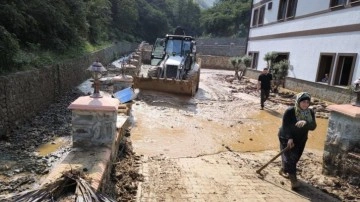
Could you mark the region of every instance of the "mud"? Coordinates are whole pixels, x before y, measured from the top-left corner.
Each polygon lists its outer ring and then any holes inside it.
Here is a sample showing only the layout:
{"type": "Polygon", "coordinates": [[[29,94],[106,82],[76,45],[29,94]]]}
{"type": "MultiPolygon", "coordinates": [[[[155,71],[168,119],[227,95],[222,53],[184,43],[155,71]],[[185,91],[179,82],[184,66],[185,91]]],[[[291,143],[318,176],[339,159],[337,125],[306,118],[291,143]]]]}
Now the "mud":
{"type": "Polygon", "coordinates": [[[33,118],[23,122],[18,122],[14,123],[13,128],[4,139],[0,140],[0,195],[14,193],[31,189],[36,185],[40,178],[48,173],[52,167],[64,157],[70,149],[71,145],[70,131],[71,113],[67,108],[73,101],[83,94],[81,91],[74,90],[64,95],[55,103],[33,118]]]}
{"type": "MultiPolygon", "coordinates": [[[[186,187],[183,183],[185,175],[200,175],[207,174],[195,165],[192,170],[184,170],[180,167],[179,163],[201,165],[216,169],[216,165],[229,165],[229,169],[245,168],[245,172],[252,172],[277,153],[278,145],[276,134],[281,121],[283,111],[293,103],[294,92],[283,91],[278,95],[273,95],[266,104],[264,111],[260,111],[259,96],[255,89],[255,81],[246,78],[241,81],[234,80],[232,71],[202,70],[200,87],[195,97],[175,96],[170,94],[146,91],[142,91],[134,102],[132,112],[133,124],[124,143],[120,149],[118,161],[114,163],[111,183],[107,192],[119,201],[132,201],[139,196],[139,188],[157,195],[159,199],[177,198],[186,187]],[[144,178],[139,169],[145,164],[149,165],[150,176],[144,178]]],[[[83,93],[74,90],[33,119],[15,126],[7,138],[0,141],[0,195],[14,193],[33,188],[38,182],[50,169],[66,155],[70,145],[70,133],[71,113],[67,108],[72,101],[83,93]]],[[[324,109],[328,103],[318,100],[312,105],[317,109],[318,120],[318,128],[310,135],[306,150],[299,164],[299,176],[302,182],[306,185],[301,194],[309,198],[317,198],[347,201],[358,201],[360,196],[359,187],[354,187],[341,179],[322,175],[322,151],[327,128],[327,120],[328,112],[324,109]]],[[[271,174],[270,171],[279,168],[280,161],[276,161],[264,171],[264,179],[272,183],[276,186],[289,186],[288,181],[271,174]]],[[[228,189],[219,188],[218,193],[226,193],[228,189]]]]}
{"type": "MultiPolygon", "coordinates": [[[[218,166],[229,171],[238,172],[234,167],[240,167],[248,178],[253,178],[249,175],[274,156],[279,150],[277,134],[281,121],[282,114],[286,108],[293,105],[295,93],[284,89],[278,94],[272,94],[270,101],[266,102],[264,111],[260,110],[259,94],[256,90],[256,81],[246,78],[241,81],[234,80],[232,71],[202,70],[200,88],[196,95],[192,98],[151,91],[141,91],[133,107],[134,124],[131,130],[131,134],[134,150],[138,155],[144,156],[143,162],[146,166],[147,180],[141,184],[143,201],[154,199],[164,201],[184,197],[184,193],[190,197],[193,190],[192,185],[188,184],[191,178],[199,184],[205,187],[212,181],[213,166],[218,166]],[[208,173],[210,175],[201,177],[204,173],[208,173]],[[230,165],[224,167],[221,163],[230,165]]],[[[327,129],[329,112],[325,108],[329,103],[314,98],[312,106],[317,113],[318,128],[309,134],[309,138],[305,152],[299,165],[299,176],[304,187],[298,194],[312,201],[357,201],[359,194],[357,188],[340,179],[322,175],[322,155],[327,129]]],[[[216,192],[228,200],[237,198],[235,194],[231,194],[234,188],[227,186],[222,187],[221,184],[227,184],[229,180],[220,178],[215,180],[220,185],[203,190],[197,190],[193,197],[207,201],[217,201],[216,192]],[[207,191],[212,192],[207,195],[199,194],[207,191]]],[[[280,164],[279,158],[264,171],[264,179],[278,187],[289,189],[289,182],[277,174],[280,164]]]]}

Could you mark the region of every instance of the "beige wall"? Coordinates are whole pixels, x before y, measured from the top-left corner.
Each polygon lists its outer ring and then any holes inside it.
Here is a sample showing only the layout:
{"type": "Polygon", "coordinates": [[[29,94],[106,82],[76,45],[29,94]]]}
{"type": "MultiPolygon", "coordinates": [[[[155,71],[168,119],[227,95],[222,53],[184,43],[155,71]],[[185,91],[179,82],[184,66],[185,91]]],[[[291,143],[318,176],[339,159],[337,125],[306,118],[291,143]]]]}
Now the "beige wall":
{"type": "MultiPolygon", "coordinates": [[[[287,77],[285,83],[285,88],[296,92],[300,92],[305,91],[310,93],[313,97],[334,103],[339,104],[350,103],[351,99],[353,99],[355,95],[350,96],[352,95],[351,94],[350,90],[344,88],[332,86],[325,84],[315,82],[311,82],[292,78],[287,77]]],[[[250,78],[257,79],[258,75],[262,72],[256,70],[248,69],[245,76],[246,76],[250,78]]]]}

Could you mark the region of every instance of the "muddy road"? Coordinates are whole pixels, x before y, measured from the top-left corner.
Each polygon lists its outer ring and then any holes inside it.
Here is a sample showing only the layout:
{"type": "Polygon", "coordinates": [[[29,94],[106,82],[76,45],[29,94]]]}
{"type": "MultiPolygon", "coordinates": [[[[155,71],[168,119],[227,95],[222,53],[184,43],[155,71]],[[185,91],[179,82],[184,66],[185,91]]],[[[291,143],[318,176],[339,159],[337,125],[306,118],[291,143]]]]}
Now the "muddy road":
{"type": "MultiPolygon", "coordinates": [[[[360,194],[358,187],[353,187],[340,179],[322,175],[322,155],[327,129],[327,119],[317,119],[318,128],[309,134],[309,139],[303,156],[299,164],[299,175],[303,188],[297,192],[291,191],[288,180],[278,175],[280,160],[278,159],[262,171],[262,177],[254,171],[278,153],[277,130],[281,123],[282,112],[293,102],[292,93],[283,93],[281,97],[273,95],[264,110],[260,110],[259,95],[255,88],[256,81],[247,79],[241,81],[233,80],[234,72],[202,69],[199,90],[195,97],[178,96],[164,93],[146,91],[140,92],[132,107],[131,113],[132,125],[126,138],[126,147],[115,164],[112,175],[112,183],[106,193],[119,201],[323,201],[358,201],[360,194]]],[[[74,90],[63,97],[42,113],[25,123],[18,123],[7,139],[0,139],[0,196],[32,189],[43,179],[56,163],[60,162],[71,148],[71,111],[67,109],[71,102],[86,92],[74,90]]],[[[318,109],[317,114],[327,115],[318,109]]],[[[89,82],[84,82],[85,87],[90,86],[89,82]]]]}
{"type": "MultiPolygon", "coordinates": [[[[240,82],[232,79],[233,71],[202,70],[200,88],[195,97],[191,98],[150,91],[141,91],[133,107],[132,114],[134,119],[130,137],[134,151],[138,155],[142,156],[140,172],[145,180],[139,184],[137,196],[138,201],[283,201],[293,200],[298,201],[347,201],[356,200],[357,191],[338,179],[321,175],[322,165],[322,155],[327,129],[327,119],[317,119],[318,127],[315,131],[310,133],[306,150],[299,165],[299,175],[303,188],[297,192],[291,191],[289,181],[277,174],[280,167],[280,159],[278,159],[262,172],[263,176],[256,175],[255,171],[273,157],[279,151],[277,132],[281,122],[282,113],[288,106],[283,103],[284,98],[273,96],[265,105],[265,110],[260,110],[259,96],[255,88],[256,81],[245,79],[240,82]]],[[[292,103],[293,98],[287,94],[286,103],[292,103]]]]}

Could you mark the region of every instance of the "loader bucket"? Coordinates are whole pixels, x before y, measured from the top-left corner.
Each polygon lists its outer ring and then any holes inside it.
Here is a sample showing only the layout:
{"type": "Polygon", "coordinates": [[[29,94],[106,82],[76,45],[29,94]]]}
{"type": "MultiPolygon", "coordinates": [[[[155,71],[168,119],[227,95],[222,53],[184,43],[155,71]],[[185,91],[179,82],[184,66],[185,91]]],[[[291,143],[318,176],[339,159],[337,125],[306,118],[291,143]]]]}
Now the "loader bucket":
{"type": "Polygon", "coordinates": [[[151,78],[134,77],[134,88],[137,88],[141,90],[149,90],[165,92],[177,94],[181,94],[185,95],[194,96],[197,90],[199,77],[197,75],[196,78],[188,80],[181,80],[169,79],[150,77],[151,78]]]}

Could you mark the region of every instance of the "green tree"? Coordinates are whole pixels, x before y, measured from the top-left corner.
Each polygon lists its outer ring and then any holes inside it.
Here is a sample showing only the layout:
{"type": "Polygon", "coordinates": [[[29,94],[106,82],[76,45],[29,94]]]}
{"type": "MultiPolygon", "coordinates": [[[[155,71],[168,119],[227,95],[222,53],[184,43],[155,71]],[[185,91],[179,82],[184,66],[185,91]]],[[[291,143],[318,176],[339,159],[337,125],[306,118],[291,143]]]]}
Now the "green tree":
{"type": "Polygon", "coordinates": [[[267,67],[269,68],[270,72],[272,68],[275,63],[275,61],[278,56],[278,54],[277,53],[273,51],[274,52],[270,52],[266,53],[263,59],[267,62],[267,67]]]}
{"type": "Polygon", "coordinates": [[[0,26],[0,73],[6,72],[12,70],[12,67],[17,64],[14,63],[15,59],[19,51],[19,45],[17,39],[2,26],[0,26]]]}
{"type": "Polygon", "coordinates": [[[201,32],[200,21],[201,13],[199,5],[194,3],[192,0],[187,0],[186,6],[185,6],[187,13],[188,14],[183,15],[183,16],[185,20],[184,25],[183,25],[187,31],[187,34],[192,36],[196,36],[201,35],[202,30],[201,32]]]}
{"type": "Polygon", "coordinates": [[[143,0],[137,0],[139,16],[139,20],[138,20],[135,33],[138,37],[151,43],[155,41],[157,39],[156,38],[165,36],[165,34],[169,33],[169,26],[166,15],[165,13],[155,8],[154,7],[143,0]]]}
{"type": "Polygon", "coordinates": [[[30,44],[40,44],[42,49],[59,50],[64,50],[73,45],[77,45],[87,33],[84,8],[82,1],[78,0],[71,1],[71,0],[58,1],[44,0],[32,0],[26,1],[22,0],[14,1],[8,1],[6,0],[1,2],[0,7],[1,24],[11,33],[17,37],[21,46],[26,47],[30,44]]]}
{"type": "Polygon", "coordinates": [[[245,74],[248,67],[250,67],[252,58],[249,56],[246,55],[242,57],[234,57],[230,58],[229,62],[233,67],[235,71],[235,78],[239,80],[241,80],[245,74]]]}
{"type": "Polygon", "coordinates": [[[111,0],[112,4],[111,11],[112,9],[112,28],[114,33],[117,40],[123,40],[134,41],[134,37],[132,36],[136,28],[136,22],[138,21],[139,17],[139,13],[138,11],[136,2],[133,0],[111,0]]]}
{"type": "Polygon", "coordinates": [[[11,49],[7,51],[6,55],[2,53],[3,64],[12,64],[14,69],[18,66],[24,66],[39,67],[65,55],[75,55],[74,52],[78,54],[86,50],[85,47],[96,45],[100,45],[104,42],[109,42],[112,40],[118,40],[139,41],[144,40],[152,42],[158,37],[162,37],[166,34],[171,33],[179,25],[183,27],[188,35],[197,36],[202,33],[200,26],[201,11],[199,5],[190,0],[63,0],[59,1],[47,0],[0,0],[0,24],[2,27],[2,42],[1,46],[2,50],[11,49]]]}
{"type": "Polygon", "coordinates": [[[248,31],[247,28],[250,21],[251,5],[251,0],[219,0],[213,8],[203,11],[201,15],[200,23],[205,35],[209,35],[221,37],[228,37],[232,36],[241,37],[247,36],[248,31]]]}
{"type": "Polygon", "coordinates": [[[89,26],[88,40],[92,43],[94,44],[98,44],[102,42],[103,41],[109,40],[109,35],[110,29],[109,29],[111,22],[111,2],[108,0],[85,0],[86,4],[86,16],[87,22],[89,26]]]}
{"type": "Polygon", "coordinates": [[[288,60],[283,60],[274,64],[271,72],[273,76],[274,82],[273,81],[274,86],[273,90],[276,94],[278,91],[278,89],[281,84],[284,88],[285,79],[288,74],[289,65],[290,65],[288,60]]]}

